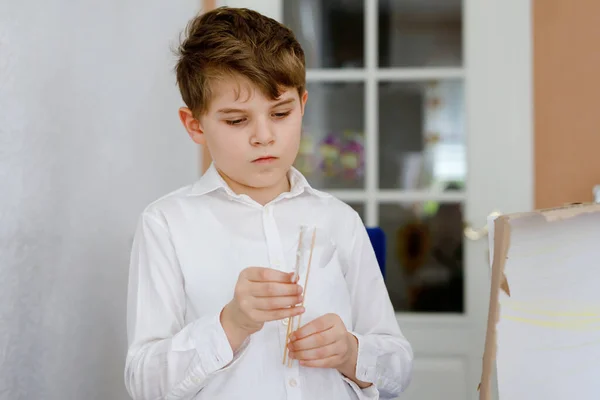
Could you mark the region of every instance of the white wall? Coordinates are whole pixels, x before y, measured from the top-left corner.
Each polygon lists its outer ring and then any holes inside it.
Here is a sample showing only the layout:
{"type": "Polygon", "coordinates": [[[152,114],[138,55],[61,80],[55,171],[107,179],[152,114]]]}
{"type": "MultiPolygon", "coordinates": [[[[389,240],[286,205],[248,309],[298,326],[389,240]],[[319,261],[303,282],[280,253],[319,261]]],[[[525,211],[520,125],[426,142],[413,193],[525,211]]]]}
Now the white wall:
{"type": "Polygon", "coordinates": [[[0,399],[81,399],[116,400],[128,398],[122,381],[126,347],[125,312],[129,247],[137,216],[149,201],[197,178],[197,151],[178,122],[177,109],[181,102],[172,70],[174,59],[171,48],[188,19],[198,10],[199,0],[172,1],[162,0],[44,1],[0,1],[0,285],[0,399]]]}
{"type": "Polygon", "coordinates": [[[279,1],[265,0],[216,0],[216,6],[218,7],[225,6],[247,8],[254,10],[279,21],[283,20],[282,19],[283,13],[283,3],[279,1]]]}

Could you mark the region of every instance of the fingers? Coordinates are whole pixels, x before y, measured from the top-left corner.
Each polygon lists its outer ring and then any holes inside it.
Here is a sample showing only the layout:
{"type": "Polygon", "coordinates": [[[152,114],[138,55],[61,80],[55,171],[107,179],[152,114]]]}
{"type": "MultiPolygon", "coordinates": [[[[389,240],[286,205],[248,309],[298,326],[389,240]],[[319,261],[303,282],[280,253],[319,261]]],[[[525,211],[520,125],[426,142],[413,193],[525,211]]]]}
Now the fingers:
{"type": "Polygon", "coordinates": [[[258,310],[274,310],[281,309],[289,307],[294,307],[302,302],[302,296],[298,295],[292,296],[266,297],[258,297],[254,299],[254,308],[258,310]]]}
{"type": "Polygon", "coordinates": [[[293,351],[290,352],[290,357],[296,359],[300,361],[310,361],[327,359],[331,357],[338,356],[342,354],[344,349],[341,348],[341,342],[336,342],[322,347],[320,347],[307,350],[293,351]]]}
{"type": "Polygon", "coordinates": [[[326,314],[312,321],[294,332],[291,336],[291,340],[288,346],[290,351],[290,357],[299,360],[301,366],[319,368],[336,368],[343,363],[349,351],[349,345],[345,335],[347,335],[347,331],[340,317],[334,314],[326,314]]]}
{"type": "Polygon", "coordinates": [[[295,351],[308,350],[326,346],[336,342],[339,336],[335,329],[331,328],[330,329],[320,332],[311,335],[303,338],[290,341],[289,347],[291,351],[295,351]]]}
{"type": "Polygon", "coordinates": [[[319,332],[325,331],[332,328],[337,324],[343,324],[341,320],[337,315],[333,314],[327,314],[315,319],[297,330],[291,335],[291,340],[293,341],[301,339],[309,336],[319,332]]]}
{"type": "Polygon", "coordinates": [[[253,317],[255,320],[264,322],[280,320],[291,317],[294,317],[301,314],[305,311],[304,307],[298,306],[299,307],[286,308],[274,310],[265,311],[261,310],[255,310],[253,317]]]}
{"type": "Polygon", "coordinates": [[[288,273],[273,269],[269,268],[259,267],[250,267],[245,269],[242,273],[244,277],[248,280],[252,282],[273,282],[288,283],[292,283],[292,273],[288,273]]]}
{"type": "Polygon", "coordinates": [[[334,355],[329,357],[320,359],[312,360],[299,360],[299,364],[305,367],[318,368],[335,368],[339,363],[339,355],[334,355]]]}
{"type": "Polygon", "coordinates": [[[249,292],[252,296],[259,297],[289,296],[300,295],[302,292],[302,288],[299,284],[272,282],[251,282],[249,288],[249,292]]]}

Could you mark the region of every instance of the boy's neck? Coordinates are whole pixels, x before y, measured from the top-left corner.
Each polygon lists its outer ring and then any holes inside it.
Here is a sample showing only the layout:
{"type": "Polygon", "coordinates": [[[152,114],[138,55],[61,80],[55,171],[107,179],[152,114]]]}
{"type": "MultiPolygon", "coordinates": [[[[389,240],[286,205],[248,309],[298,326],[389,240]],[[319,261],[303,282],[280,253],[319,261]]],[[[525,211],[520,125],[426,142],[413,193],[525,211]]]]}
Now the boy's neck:
{"type": "Polygon", "coordinates": [[[219,170],[218,168],[217,170],[219,174],[234,193],[240,195],[244,194],[263,206],[267,204],[276,198],[282,193],[289,192],[291,189],[291,185],[287,174],[283,177],[281,181],[274,185],[269,187],[258,188],[247,186],[233,180],[219,170]]]}

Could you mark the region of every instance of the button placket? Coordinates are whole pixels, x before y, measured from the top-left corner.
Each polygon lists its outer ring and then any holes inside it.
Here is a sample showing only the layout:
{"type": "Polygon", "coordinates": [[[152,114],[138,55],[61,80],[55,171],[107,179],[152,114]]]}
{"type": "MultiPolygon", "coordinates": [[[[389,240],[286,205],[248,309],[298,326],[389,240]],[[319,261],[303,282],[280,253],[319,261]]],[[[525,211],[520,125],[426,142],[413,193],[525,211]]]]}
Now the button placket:
{"type": "Polygon", "coordinates": [[[276,269],[285,271],[286,269],[284,263],[281,247],[281,242],[273,213],[273,205],[268,205],[263,208],[263,213],[262,217],[263,221],[264,231],[266,239],[268,251],[270,267],[276,269]]]}
{"type": "MultiPolygon", "coordinates": [[[[262,217],[269,258],[269,262],[272,268],[278,269],[283,271],[287,271],[285,263],[281,240],[275,220],[272,205],[264,206],[262,217]]],[[[296,361],[291,367],[283,366],[284,370],[284,377],[286,384],[287,398],[291,400],[301,400],[301,395],[299,373],[299,368],[296,361]]],[[[288,323],[287,319],[283,319],[278,326],[282,351],[285,344],[288,323]]]]}
{"type": "Polygon", "coordinates": [[[293,399],[300,400],[301,396],[301,389],[299,373],[299,368],[295,361],[290,368],[286,365],[282,367],[285,369],[284,373],[284,377],[286,384],[287,399],[293,399]]]}

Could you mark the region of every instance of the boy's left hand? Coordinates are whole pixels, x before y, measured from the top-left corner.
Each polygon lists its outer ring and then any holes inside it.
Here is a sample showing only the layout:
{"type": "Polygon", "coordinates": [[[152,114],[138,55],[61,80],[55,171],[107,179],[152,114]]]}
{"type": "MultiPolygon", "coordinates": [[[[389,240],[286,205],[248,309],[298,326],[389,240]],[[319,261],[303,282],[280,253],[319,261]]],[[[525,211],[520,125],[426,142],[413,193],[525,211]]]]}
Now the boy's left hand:
{"type": "Polygon", "coordinates": [[[355,368],[358,345],[356,338],[350,333],[346,329],[344,324],[339,316],[335,314],[326,314],[312,321],[298,329],[291,335],[289,347],[290,351],[290,357],[298,360],[301,365],[309,367],[347,369],[346,367],[352,368],[351,363],[355,368]]]}
{"type": "Polygon", "coordinates": [[[358,354],[358,339],[346,329],[344,323],[337,314],[326,314],[308,323],[297,330],[290,336],[290,358],[297,359],[302,366],[320,368],[335,368],[342,374],[353,381],[361,388],[368,388],[372,384],[357,379],[355,373],[358,354]]]}

